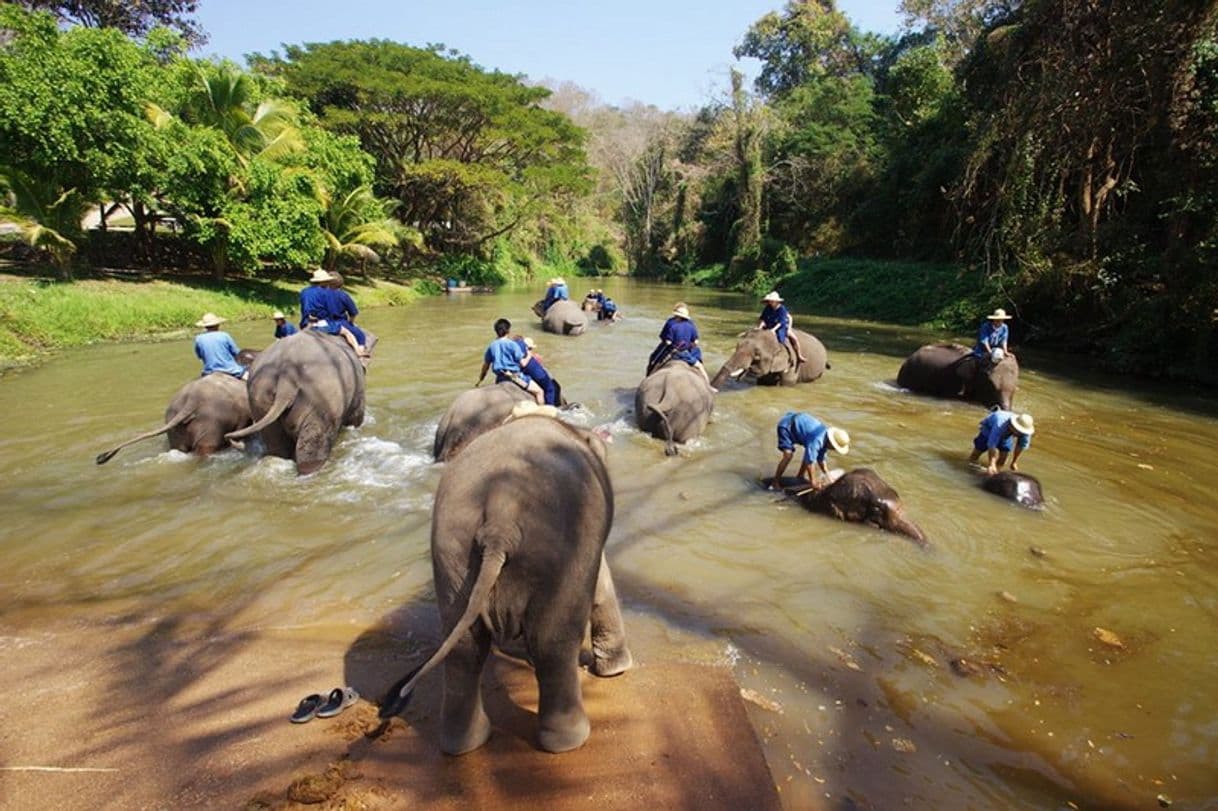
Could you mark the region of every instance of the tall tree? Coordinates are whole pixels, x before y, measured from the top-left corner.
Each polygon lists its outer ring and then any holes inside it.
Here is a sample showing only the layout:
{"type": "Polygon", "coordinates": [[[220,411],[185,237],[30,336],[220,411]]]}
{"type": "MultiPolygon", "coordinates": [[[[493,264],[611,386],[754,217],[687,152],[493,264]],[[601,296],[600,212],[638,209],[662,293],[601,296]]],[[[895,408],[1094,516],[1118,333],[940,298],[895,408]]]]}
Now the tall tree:
{"type": "Polygon", "coordinates": [[[200,45],[206,42],[207,36],[192,15],[197,13],[199,0],[14,0],[17,4],[33,10],[49,11],[62,21],[97,28],[114,28],[129,36],[142,37],[155,27],[162,26],[175,30],[191,45],[200,45]]]}

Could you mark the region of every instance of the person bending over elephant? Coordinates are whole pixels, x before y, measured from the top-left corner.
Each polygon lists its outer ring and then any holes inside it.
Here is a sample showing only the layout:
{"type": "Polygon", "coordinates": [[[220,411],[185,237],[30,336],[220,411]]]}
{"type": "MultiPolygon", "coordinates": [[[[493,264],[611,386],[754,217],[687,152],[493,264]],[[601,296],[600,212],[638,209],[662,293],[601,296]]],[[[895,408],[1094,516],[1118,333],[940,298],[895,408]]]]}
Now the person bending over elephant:
{"type": "Polygon", "coordinates": [[[849,454],[850,437],[846,431],[837,427],[828,427],[805,412],[787,412],[777,423],[778,450],[782,453],[769,489],[780,489],[783,474],[794,455],[794,444],[801,444],[805,450],[804,457],[796,478],[806,479],[814,490],[831,483],[825,458],[829,448],[843,455],[849,454]],[[811,465],[814,459],[821,476],[815,474],[811,465]]]}
{"type": "Polygon", "coordinates": [[[713,391],[717,391],[711,383],[702,361],[702,351],[698,345],[699,335],[695,324],[691,319],[687,305],[683,302],[678,302],[674,307],[672,314],[662,327],[660,334],[660,342],[650,355],[646,375],[651,374],[672,359],[681,360],[694,367],[699,371],[713,391]]]}
{"type": "Polygon", "coordinates": [[[764,305],[760,315],[757,328],[774,331],[780,344],[786,343],[790,345],[796,357],[796,365],[806,363],[807,359],[801,352],[793,327],[793,320],[780,295],[776,291],[772,291],[763,298],[764,305]]]}
{"type": "Polygon", "coordinates": [[[526,360],[527,349],[508,335],[512,327],[510,321],[502,317],[493,324],[497,338],[489,344],[484,354],[484,360],[479,377],[475,384],[475,388],[481,385],[489,370],[494,370],[496,383],[507,381],[511,382],[533,395],[538,405],[545,405],[545,395],[538,383],[530,379],[522,367],[526,360]]]}
{"type": "Polygon", "coordinates": [[[970,463],[976,463],[983,452],[987,454],[987,473],[992,475],[1005,465],[1009,454],[1013,451],[1010,467],[1012,471],[1018,470],[1018,461],[1023,451],[1029,447],[1034,428],[1032,415],[1025,413],[1020,414],[995,408],[979,423],[979,432],[973,443],[973,450],[969,458],[970,463]]]}
{"type": "Polygon", "coordinates": [[[243,380],[248,378],[248,369],[236,360],[241,351],[229,334],[219,330],[219,325],[228,320],[208,311],[195,325],[204,328],[205,332],[196,336],[194,343],[194,352],[203,364],[201,375],[205,376],[214,373],[228,374],[243,380]]]}

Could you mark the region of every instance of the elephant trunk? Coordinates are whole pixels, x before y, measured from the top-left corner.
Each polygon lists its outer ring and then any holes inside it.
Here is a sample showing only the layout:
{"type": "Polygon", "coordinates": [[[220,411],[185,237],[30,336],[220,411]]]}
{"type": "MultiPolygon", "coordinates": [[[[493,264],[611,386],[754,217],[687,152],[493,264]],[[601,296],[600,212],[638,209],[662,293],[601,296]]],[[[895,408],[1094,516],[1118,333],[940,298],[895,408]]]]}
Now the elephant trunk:
{"type": "Polygon", "coordinates": [[[929,546],[929,542],[924,532],[914,523],[905,517],[903,508],[898,505],[889,505],[886,528],[890,531],[907,536],[924,549],[929,546]]]}
{"type": "Polygon", "coordinates": [[[749,354],[741,350],[737,350],[721,368],[711,381],[711,386],[715,388],[721,388],[724,382],[730,377],[735,378],[741,375],[748,368],[749,354]]]}

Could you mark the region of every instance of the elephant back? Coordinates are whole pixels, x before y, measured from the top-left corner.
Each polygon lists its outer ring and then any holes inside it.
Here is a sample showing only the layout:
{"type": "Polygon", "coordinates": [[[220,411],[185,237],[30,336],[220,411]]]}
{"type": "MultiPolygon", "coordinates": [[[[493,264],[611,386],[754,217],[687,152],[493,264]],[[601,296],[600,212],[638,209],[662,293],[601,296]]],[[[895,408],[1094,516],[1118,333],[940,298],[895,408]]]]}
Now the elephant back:
{"type": "Polygon", "coordinates": [[[438,424],[433,444],[433,458],[438,462],[444,462],[453,458],[477,437],[501,425],[511,413],[516,404],[525,401],[533,402],[532,396],[512,383],[504,382],[489,387],[472,389],[463,392],[455,399],[438,424]]]}
{"type": "Polygon", "coordinates": [[[713,410],[714,396],[709,386],[698,371],[684,361],[676,360],[668,363],[645,378],[636,389],[635,408],[636,422],[639,428],[655,437],[682,443],[696,438],[703,433],[713,410]]]}
{"type": "Polygon", "coordinates": [[[898,373],[897,380],[899,386],[913,391],[942,396],[952,396],[959,390],[960,380],[956,372],[957,366],[971,353],[968,348],[959,344],[943,343],[923,346],[910,355],[903,363],[898,373]]]}

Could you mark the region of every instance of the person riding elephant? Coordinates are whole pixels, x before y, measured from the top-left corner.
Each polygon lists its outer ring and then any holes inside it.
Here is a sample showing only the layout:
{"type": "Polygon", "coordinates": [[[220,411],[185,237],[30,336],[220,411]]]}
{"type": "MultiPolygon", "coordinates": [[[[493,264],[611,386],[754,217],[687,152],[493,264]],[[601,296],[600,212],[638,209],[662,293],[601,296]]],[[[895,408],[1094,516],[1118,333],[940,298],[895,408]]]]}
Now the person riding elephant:
{"type": "Polygon", "coordinates": [[[328,321],[338,324],[340,334],[348,333],[355,342],[355,348],[360,357],[368,357],[366,346],[366,337],[364,331],[353,322],[360,312],[352,297],[343,289],[344,279],[339,272],[331,272],[327,285],[330,291],[328,321]]]}
{"type": "Polygon", "coordinates": [[[532,308],[541,320],[543,330],[560,335],[580,335],[586,331],[588,323],[588,318],[579,304],[566,300],[560,300],[543,310],[541,301],[537,302],[532,308]]]}
{"type": "Polygon", "coordinates": [[[569,300],[569,290],[563,277],[556,277],[549,280],[546,292],[541,304],[541,315],[544,315],[552,305],[559,301],[569,300]]]}
{"type": "Polygon", "coordinates": [[[729,379],[753,378],[760,385],[791,385],[816,381],[831,367],[824,344],[811,334],[793,329],[789,330],[790,335],[795,336],[805,358],[801,364],[788,343],[780,342],[774,329],[753,328],[741,334],[733,353],[712,379],[712,386],[721,387],[729,379]]]}
{"type": "Polygon", "coordinates": [[[841,520],[865,524],[908,537],[920,546],[927,547],[929,542],[921,528],[906,516],[904,506],[899,494],[871,469],[858,468],[848,472],[834,471],[828,484],[819,488],[810,487],[801,479],[762,480],[770,488],[779,483],[786,494],[810,511],[817,512],[841,520]]]}
{"type": "Polygon", "coordinates": [[[959,396],[968,398],[973,381],[978,374],[999,363],[1010,354],[1008,346],[1009,330],[1005,322],[1011,318],[1002,308],[998,308],[982,322],[979,328],[978,339],[972,350],[971,356],[961,361],[955,369],[960,382],[959,396]]]}
{"type": "Polygon", "coordinates": [[[205,457],[228,447],[224,434],[249,426],[252,420],[246,382],[228,374],[210,374],[189,381],[174,394],[165,412],[165,424],[158,428],[130,439],[96,457],[97,465],[104,464],[123,448],[140,441],[162,434],[167,434],[170,449],[205,457]]]}
{"type": "Polygon", "coordinates": [[[691,318],[687,305],[683,302],[677,302],[674,306],[672,314],[662,327],[659,336],[660,341],[649,357],[646,374],[649,375],[673,359],[682,361],[697,369],[713,392],[718,390],[712,385],[703,363],[702,349],[698,345],[699,335],[696,325],[691,318]]]}
{"type": "Polygon", "coordinates": [[[518,339],[519,344],[524,348],[526,354],[522,367],[523,372],[543,390],[544,404],[557,407],[563,405],[561,390],[561,386],[542,364],[540,356],[536,352],[536,342],[530,337],[523,337],[518,339]]]}
{"type": "Polygon", "coordinates": [[[465,390],[455,398],[438,423],[433,444],[433,457],[436,462],[444,462],[454,457],[478,436],[499,426],[520,402],[534,402],[532,395],[510,381],[489,386],[465,390]]]}
{"type": "Polygon", "coordinates": [[[334,288],[333,283],[336,277],[323,269],[315,269],[310,276],[310,286],[300,290],[301,317],[300,328],[341,336],[351,347],[358,357],[365,361],[371,356],[366,337],[357,338],[356,333],[349,326],[347,301],[351,308],[355,306],[348,295],[334,288]]]}
{"type": "Polygon", "coordinates": [[[195,325],[204,328],[204,332],[196,336],[194,342],[194,353],[202,362],[202,376],[218,373],[229,375],[244,380],[248,375],[248,369],[236,360],[241,351],[231,336],[226,332],[219,330],[219,325],[228,320],[208,311],[195,325]]]}
{"type": "Polygon", "coordinates": [[[670,358],[643,379],[636,390],[635,403],[635,416],[638,427],[652,436],[665,440],[665,454],[671,456],[677,453],[675,443],[684,443],[699,437],[706,428],[714,408],[714,392],[701,374],[686,361],[678,358],[670,358]]]}
{"type": "Polygon", "coordinates": [[[492,327],[497,337],[488,346],[485,352],[480,374],[475,384],[475,388],[479,387],[489,371],[494,370],[496,383],[511,382],[533,396],[538,405],[544,405],[544,392],[538,383],[529,378],[522,367],[526,361],[527,349],[508,335],[512,325],[506,318],[498,318],[492,327]]]}
{"type": "MultiPolygon", "coordinates": [[[[306,330],[288,339],[277,341],[259,355],[250,373],[248,395],[254,423],[240,430],[227,433],[225,438],[238,447],[242,438],[259,432],[268,454],[294,460],[300,476],[315,472],[326,463],[341,427],[362,425],[365,413],[366,371],[363,358],[359,357],[345,340],[314,330],[306,330]]],[[[367,347],[371,351],[378,339],[370,332],[366,332],[367,347]]]]}
{"type": "Polygon", "coordinates": [[[966,398],[990,407],[995,406],[1010,409],[1019,382],[1019,364],[1014,354],[1008,354],[995,364],[974,364],[971,348],[958,344],[941,343],[922,346],[903,362],[897,376],[897,385],[915,392],[948,398],[961,396],[961,372],[969,375],[966,398]]]}
{"type": "Polygon", "coordinates": [[[969,463],[976,463],[983,453],[987,454],[987,473],[993,475],[1006,464],[1008,456],[1013,451],[1010,463],[1010,470],[1017,471],[1019,458],[1030,445],[1031,437],[1034,432],[1034,424],[1032,416],[1026,413],[1019,414],[995,408],[979,424],[979,432],[973,442],[973,449],[969,458],[969,463]]]}
{"type": "Polygon", "coordinates": [[[579,668],[582,642],[590,625],[592,675],[609,678],[632,667],[621,612],[604,549],[613,518],[613,493],[603,441],[593,433],[529,411],[544,408],[522,403],[524,413],[476,439],[443,470],[432,511],[431,547],[435,587],[444,640],[426,662],[389,689],[379,713],[385,719],[401,712],[421,677],[442,662],[444,666],[440,745],[445,754],[458,755],[479,748],[492,734],[481,696],[481,675],[492,645],[503,647],[522,637],[538,681],[538,745],[548,753],[574,750],[586,741],[592,728],[583,707],[579,668]]]}
{"type": "Polygon", "coordinates": [[[806,481],[812,489],[818,489],[828,482],[829,470],[825,461],[827,452],[831,449],[844,456],[849,453],[850,437],[846,430],[833,426],[827,426],[807,413],[791,411],[784,414],[776,425],[777,447],[781,454],[771,485],[774,490],[781,486],[782,477],[794,454],[794,444],[804,446],[804,456],[796,478],[806,481]],[[823,477],[817,475],[812,466],[813,460],[823,477]]]}
{"type": "Polygon", "coordinates": [[[797,365],[806,363],[807,359],[801,352],[797,336],[793,330],[793,320],[777,291],[772,291],[762,298],[764,305],[759,317],[757,328],[773,331],[780,344],[789,344],[795,356],[797,365]]]}

